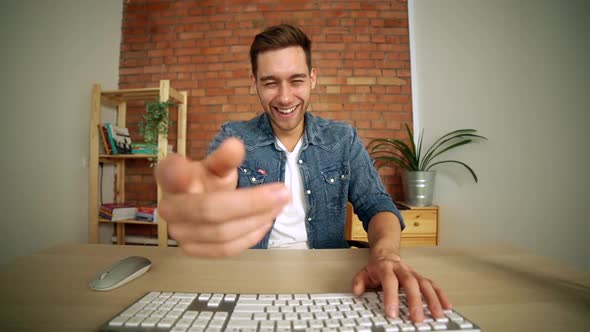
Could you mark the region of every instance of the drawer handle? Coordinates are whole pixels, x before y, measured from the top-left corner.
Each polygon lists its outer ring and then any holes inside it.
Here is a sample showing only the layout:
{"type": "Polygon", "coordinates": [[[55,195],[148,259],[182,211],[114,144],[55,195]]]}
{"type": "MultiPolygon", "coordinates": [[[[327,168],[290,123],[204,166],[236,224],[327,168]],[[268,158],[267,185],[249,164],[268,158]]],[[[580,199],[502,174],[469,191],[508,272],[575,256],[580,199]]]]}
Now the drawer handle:
{"type": "Polygon", "coordinates": [[[416,221],[415,221],[413,225],[416,227],[419,227],[420,226],[420,222],[416,221]]]}

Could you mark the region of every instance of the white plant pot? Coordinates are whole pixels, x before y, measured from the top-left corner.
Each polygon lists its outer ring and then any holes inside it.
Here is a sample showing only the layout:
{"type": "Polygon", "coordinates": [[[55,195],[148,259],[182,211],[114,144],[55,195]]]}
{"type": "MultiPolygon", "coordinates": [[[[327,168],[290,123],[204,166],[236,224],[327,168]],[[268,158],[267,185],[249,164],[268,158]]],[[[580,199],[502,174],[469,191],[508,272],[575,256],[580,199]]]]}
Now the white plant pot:
{"type": "Polygon", "coordinates": [[[432,206],[435,178],[435,171],[404,171],[402,175],[402,181],[406,203],[413,206],[432,206]]]}

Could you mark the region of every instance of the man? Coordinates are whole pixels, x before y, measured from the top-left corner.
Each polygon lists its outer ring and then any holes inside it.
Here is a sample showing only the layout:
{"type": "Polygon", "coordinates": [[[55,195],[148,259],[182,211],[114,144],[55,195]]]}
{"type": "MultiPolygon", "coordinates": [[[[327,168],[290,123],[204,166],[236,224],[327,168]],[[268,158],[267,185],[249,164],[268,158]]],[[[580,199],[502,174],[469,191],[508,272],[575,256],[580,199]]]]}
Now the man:
{"type": "Polygon", "coordinates": [[[345,248],[344,229],[346,202],[350,201],[367,231],[371,249],[369,262],[353,279],[353,292],[359,295],[369,288],[382,287],[385,295],[384,302],[386,314],[393,318],[399,314],[398,287],[402,286],[406,292],[412,320],[420,323],[424,318],[421,294],[425,298],[433,317],[443,317],[442,310],[452,308],[443,292],[429,280],[421,276],[404,263],[399,255],[400,236],[403,225],[400,214],[385,191],[369,156],[353,128],[349,125],[320,118],[307,113],[311,92],[316,84],[316,72],[311,63],[311,41],[301,30],[290,25],[278,25],[267,29],[255,37],[250,50],[252,77],[264,113],[252,120],[225,124],[212,144],[209,156],[202,161],[191,161],[174,154],[160,162],[156,170],[156,177],[164,193],[158,211],[168,222],[169,232],[187,254],[202,257],[216,257],[234,255],[248,248],[345,248]]]}

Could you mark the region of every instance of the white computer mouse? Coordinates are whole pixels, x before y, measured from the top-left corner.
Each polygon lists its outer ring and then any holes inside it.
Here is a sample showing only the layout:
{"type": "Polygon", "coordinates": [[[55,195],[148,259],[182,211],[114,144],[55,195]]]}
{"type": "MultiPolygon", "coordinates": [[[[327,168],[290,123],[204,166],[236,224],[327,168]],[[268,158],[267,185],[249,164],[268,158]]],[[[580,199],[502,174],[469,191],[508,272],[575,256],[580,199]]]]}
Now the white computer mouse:
{"type": "Polygon", "coordinates": [[[89,287],[95,290],[105,291],[117,288],[133,280],[147,272],[151,266],[151,261],[145,257],[135,256],[131,256],[120,260],[106,269],[98,273],[94,279],[89,282],[89,287]]]}

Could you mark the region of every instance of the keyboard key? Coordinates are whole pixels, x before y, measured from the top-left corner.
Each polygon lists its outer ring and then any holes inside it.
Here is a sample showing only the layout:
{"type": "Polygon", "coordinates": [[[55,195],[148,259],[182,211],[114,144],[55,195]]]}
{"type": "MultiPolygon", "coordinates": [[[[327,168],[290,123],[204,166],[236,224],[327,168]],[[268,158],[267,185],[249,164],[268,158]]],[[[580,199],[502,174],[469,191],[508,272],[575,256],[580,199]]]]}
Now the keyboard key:
{"type": "Polygon", "coordinates": [[[273,300],[264,300],[246,299],[241,298],[237,301],[236,305],[240,306],[244,305],[245,306],[268,306],[273,305],[273,300]]]}
{"type": "Polygon", "coordinates": [[[429,331],[431,330],[431,326],[427,323],[416,323],[414,324],[417,331],[429,331]]]}
{"type": "Polygon", "coordinates": [[[157,324],[157,327],[164,328],[170,328],[174,322],[177,320],[172,318],[167,317],[163,317],[157,324]]]}
{"type": "Polygon", "coordinates": [[[151,316],[153,317],[149,317],[142,321],[140,325],[142,327],[155,327],[158,322],[161,319],[151,316]]]}
{"type": "Polygon", "coordinates": [[[210,299],[207,304],[207,307],[215,308],[219,307],[221,303],[221,299],[210,299]]]}
{"type": "Polygon", "coordinates": [[[225,322],[226,321],[220,320],[212,320],[211,322],[210,320],[208,327],[211,328],[222,328],[224,326],[225,322]]]}
{"type": "Polygon", "coordinates": [[[226,294],[224,298],[224,301],[231,302],[232,302],[236,301],[237,297],[237,294],[226,294]]]}
{"type": "Polygon", "coordinates": [[[262,312],[263,313],[259,312],[258,313],[254,313],[253,318],[253,320],[262,321],[263,321],[267,320],[268,316],[267,314],[262,312]]]}
{"type": "Polygon", "coordinates": [[[307,328],[307,321],[303,320],[294,320],[293,322],[292,320],[293,329],[295,329],[299,330],[307,328]]]}
{"type": "Polygon", "coordinates": [[[350,298],[355,298],[354,294],[350,293],[320,293],[316,294],[309,294],[310,298],[315,300],[322,299],[331,299],[350,298]]]}
{"type": "Polygon", "coordinates": [[[451,320],[456,322],[460,322],[464,320],[462,316],[461,316],[455,312],[449,312],[444,314],[451,320]]]}
{"type": "Polygon", "coordinates": [[[238,313],[247,313],[264,312],[265,308],[264,306],[250,305],[238,305],[234,307],[234,312],[238,313]]]}
{"type": "Polygon", "coordinates": [[[122,326],[129,317],[121,316],[117,316],[108,323],[109,326],[122,326]]]}
{"type": "Polygon", "coordinates": [[[465,329],[469,329],[473,327],[473,324],[471,322],[465,321],[463,321],[459,323],[460,328],[465,329]]]}
{"type": "Polygon", "coordinates": [[[330,319],[345,319],[344,314],[345,313],[336,311],[337,312],[328,312],[330,319]]]}
{"type": "Polygon", "coordinates": [[[199,312],[197,311],[192,311],[188,310],[190,311],[185,311],[183,315],[182,316],[183,318],[187,318],[194,319],[199,315],[199,312]]]}
{"type": "Polygon", "coordinates": [[[291,321],[292,320],[297,320],[298,318],[298,314],[296,313],[284,313],[283,316],[284,319],[287,320],[291,321]]]}
{"type": "Polygon", "coordinates": [[[258,299],[258,295],[256,294],[240,294],[239,296],[239,300],[245,299],[254,300],[258,299]]]}
{"type": "Polygon", "coordinates": [[[233,320],[233,319],[228,322],[228,328],[241,328],[239,329],[246,328],[251,328],[255,329],[257,328],[258,322],[257,321],[247,320],[233,320]]]}
{"type": "Polygon", "coordinates": [[[433,330],[437,331],[446,330],[447,328],[447,324],[442,322],[431,322],[430,324],[433,330]]]}
{"type": "Polygon", "coordinates": [[[290,329],[291,327],[291,322],[286,320],[278,320],[280,321],[276,321],[276,328],[279,329],[290,329]]]}
{"type": "Polygon", "coordinates": [[[410,323],[404,323],[399,325],[400,330],[404,332],[409,331],[414,331],[416,330],[414,325],[410,323]]]}
{"type": "Polygon", "coordinates": [[[260,324],[259,323],[261,329],[273,329],[274,331],[275,322],[273,321],[261,321],[260,324]]]}
{"type": "Polygon", "coordinates": [[[373,325],[372,321],[370,319],[366,318],[358,318],[356,319],[357,325],[362,326],[367,326],[369,327],[373,325]]]}
{"type": "Polygon", "coordinates": [[[140,317],[134,317],[136,316],[129,318],[124,324],[124,326],[133,327],[137,327],[142,322],[144,318],[140,317]]]}
{"type": "Polygon", "coordinates": [[[231,319],[232,321],[241,320],[250,320],[252,317],[252,313],[246,312],[235,312],[231,315],[231,319]]]}
{"type": "Polygon", "coordinates": [[[268,315],[268,319],[274,321],[278,320],[282,320],[283,318],[283,314],[281,313],[269,313],[268,315]]]}
{"type": "Polygon", "coordinates": [[[276,300],[277,298],[276,294],[260,294],[258,297],[259,300],[276,300]]]}

